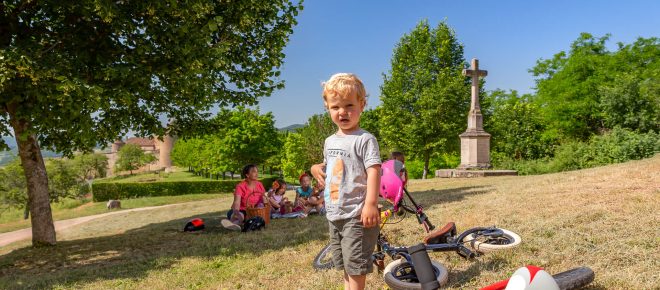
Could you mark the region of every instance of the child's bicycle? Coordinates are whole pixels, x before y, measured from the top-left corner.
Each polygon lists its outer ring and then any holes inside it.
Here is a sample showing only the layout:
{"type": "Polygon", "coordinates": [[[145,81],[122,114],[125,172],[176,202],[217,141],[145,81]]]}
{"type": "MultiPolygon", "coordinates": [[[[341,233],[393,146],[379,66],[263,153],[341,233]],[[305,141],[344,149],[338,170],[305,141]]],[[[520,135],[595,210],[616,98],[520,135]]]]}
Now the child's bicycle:
{"type": "MultiPolygon", "coordinates": [[[[382,271],[385,282],[393,289],[433,289],[445,284],[448,277],[448,271],[443,265],[428,258],[427,251],[455,251],[464,258],[473,258],[483,253],[514,247],[521,243],[520,236],[510,231],[495,227],[478,227],[469,229],[457,236],[455,223],[451,222],[445,225],[442,229],[434,231],[434,227],[421,206],[417,204],[405,188],[403,183],[398,174],[403,166],[401,162],[394,160],[389,160],[382,164],[383,173],[381,179],[380,195],[392,203],[393,208],[381,212],[381,232],[378,237],[377,248],[372,257],[375,265],[382,271]],[[424,244],[408,247],[399,247],[390,245],[382,231],[383,227],[393,215],[404,215],[408,213],[414,214],[419,222],[428,234],[424,239],[424,244]],[[384,268],[384,260],[386,255],[393,260],[384,268]],[[407,204],[404,197],[404,192],[411,204],[407,204]]],[[[327,245],[318,253],[313,262],[313,267],[318,270],[333,268],[331,245],[327,245]]]]}

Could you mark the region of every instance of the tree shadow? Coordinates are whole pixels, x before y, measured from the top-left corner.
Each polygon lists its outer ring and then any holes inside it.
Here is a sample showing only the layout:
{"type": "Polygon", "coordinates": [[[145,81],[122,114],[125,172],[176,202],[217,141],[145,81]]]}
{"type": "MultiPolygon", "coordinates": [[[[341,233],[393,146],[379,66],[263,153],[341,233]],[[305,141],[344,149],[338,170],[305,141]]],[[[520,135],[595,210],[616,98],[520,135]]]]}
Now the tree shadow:
{"type": "Polygon", "coordinates": [[[436,190],[436,189],[421,191],[409,192],[415,201],[427,204],[434,205],[445,203],[458,202],[464,200],[466,197],[488,193],[494,190],[494,187],[486,186],[470,186],[466,187],[462,187],[436,190]]]}
{"type": "Polygon", "coordinates": [[[210,212],[160,223],[149,224],[120,234],[66,241],[60,241],[55,247],[37,248],[27,247],[18,249],[0,257],[0,289],[20,289],[31,288],[42,289],[65,285],[73,286],[92,281],[127,278],[132,279],[145,278],[151,271],[171,268],[178,264],[180,259],[188,257],[199,257],[211,260],[218,257],[240,258],[247,256],[258,256],[268,251],[277,251],[285,248],[294,247],[313,241],[328,239],[327,220],[322,216],[311,216],[305,219],[284,219],[272,220],[265,230],[245,233],[229,231],[221,227],[219,217],[226,216],[224,212],[210,212]],[[200,217],[204,219],[206,227],[203,231],[191,233],[181,231],[186,222],[195,217],[200,217]]]}

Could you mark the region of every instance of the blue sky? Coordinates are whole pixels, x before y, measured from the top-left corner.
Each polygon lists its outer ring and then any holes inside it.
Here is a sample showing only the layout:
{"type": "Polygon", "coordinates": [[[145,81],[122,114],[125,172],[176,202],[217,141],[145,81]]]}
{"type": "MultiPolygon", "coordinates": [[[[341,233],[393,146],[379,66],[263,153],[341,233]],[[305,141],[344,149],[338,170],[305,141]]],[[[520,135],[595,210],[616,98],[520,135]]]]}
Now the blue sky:
{"type": "Polygon", "coordinates": [[[546,59],[563,50],[568,50],[571,43],[584,31],[599,37],[611,33],[609,44],[610,50],[615,50],[617,42],[630,43],[639,37],[660,37],[660,1],[598,1],[594,0],[552,1],[449,1],[323,0],[307,0],[285,50],[286,56],[281,77],[286,83],[285,88],[260,101],[261,112],[273,112],[278,128],[298,123],[303,124],[311,115],[324,112],[322,103],[320,83],[336,72],[354,72],[363,79],[369,95],[368,108],[378,105],[383,73],[389,71],[392,51],[401,37],[412,30],[420,20],[427,19],[434,28],[443,19],[455,30],[458,40],[464,44],[464,56],[468,61],[472,58],[478,58],[482,69],[488,70],[486,81],[486,90],[501,89],[514,89],[524,93],[533,93],[534,79],[528,71],[541,58],[546,59]]]}

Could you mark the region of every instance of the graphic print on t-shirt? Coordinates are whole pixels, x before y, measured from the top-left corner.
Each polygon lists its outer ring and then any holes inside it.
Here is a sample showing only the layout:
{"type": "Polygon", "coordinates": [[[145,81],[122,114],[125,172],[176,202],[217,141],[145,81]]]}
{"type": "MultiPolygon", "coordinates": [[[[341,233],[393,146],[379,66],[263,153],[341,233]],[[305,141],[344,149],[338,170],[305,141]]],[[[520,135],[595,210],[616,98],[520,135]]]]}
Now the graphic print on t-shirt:
{"type": "Polygon", "coordinates": [[[326,174],[327,174],[325,194],[325,199],[329,201],[334,204],[338,203],[340,196],[340,188],[344,175],[345,168],[343,160],[339,157],[349,155],[342,150],[332,150],[332,149],[328,151],[328,158],[329,162],[326,174]]]}

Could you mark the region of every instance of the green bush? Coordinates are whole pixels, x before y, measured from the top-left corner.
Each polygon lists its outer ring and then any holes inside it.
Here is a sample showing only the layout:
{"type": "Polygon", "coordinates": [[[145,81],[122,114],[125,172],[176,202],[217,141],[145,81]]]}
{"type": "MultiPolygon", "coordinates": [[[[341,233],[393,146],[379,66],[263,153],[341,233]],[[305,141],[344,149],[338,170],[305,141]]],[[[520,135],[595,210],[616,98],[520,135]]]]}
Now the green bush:
{"type": "Polygon", "coordinates": [[[574,141],[565,143],[558,147],[553,159],[521,160],[514,160],[500,154],[493,154],[493,163],[495,168],[502,169],[515,169],[520,175],[537,174],[581,169],[651,157],[660,151],[660,133],[637,133],[623,128],[616,128],[606,134],[592,137],[588,143],[574,141]]]}
{"type": "MultiPolygon", "coordinates": [[[[429,159],[429,173],[427,178],[434,178],[435,170],[439,169],[450,168],[456,168],[460,163],[460,156],[456,155],[443,154],[443,155],[433,158],[429,159]]],[[[419,179],[423,177],[424,164],[424,160],[406,160],[405,164],[410,179],[419,179]]]]}
{"type": "MultiPolygon", "coordinates": [[[[112,199],[126,199],[139,197],[156,196],[169,196],[191,194],[217,193],[221,192],[226,193],[233,192],[236,185],[242,180],[220,180],[216,181],[210,180],[208,181],[189,181],[167,182],[139,183],[97,183],[93,184],[93,198],[94,202],[105,201],[112,199]]],[[[272,177],[260,180],[266,186],[273,182],[272,177]]]]}

